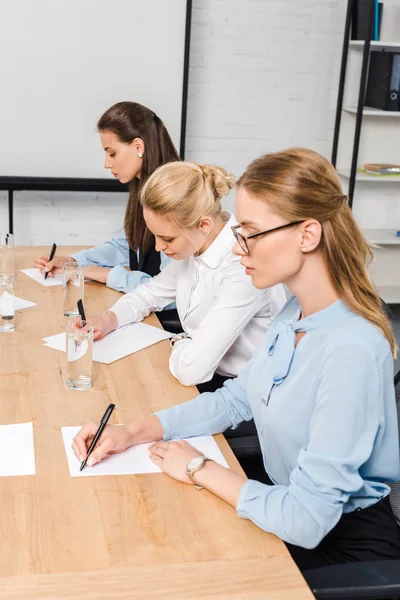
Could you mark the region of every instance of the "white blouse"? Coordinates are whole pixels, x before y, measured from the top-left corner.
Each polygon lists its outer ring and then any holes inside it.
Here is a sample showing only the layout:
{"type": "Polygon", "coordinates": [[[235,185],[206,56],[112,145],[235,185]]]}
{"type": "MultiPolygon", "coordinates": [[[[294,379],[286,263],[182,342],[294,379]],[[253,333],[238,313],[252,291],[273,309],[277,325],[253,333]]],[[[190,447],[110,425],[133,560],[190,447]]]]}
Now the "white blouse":
{"type": "Polygon", "coordinates": [[[226,225],[203,254],[182,260],[173,260],[159,274],[138,287],[135,291],[124,295],[110,310],[116,314],[119,326],[140,321],[154,311],[159,311],[169,304],[175,301],[183,329],[190,336],[174,343],[169,363],[171,373],[184,385],[194,385],[209,381],[215,372],[228,377],[237,376],[241,369],[252,356],[256,347],[260,344],[266,329],[285,303],[286,299],[283,287],[279,285],[263,290],[256,290],[240,262],[240,257],[231,253],[235,242],[230,226],[237,224],[235,218],[228,212],[226,225]]]}

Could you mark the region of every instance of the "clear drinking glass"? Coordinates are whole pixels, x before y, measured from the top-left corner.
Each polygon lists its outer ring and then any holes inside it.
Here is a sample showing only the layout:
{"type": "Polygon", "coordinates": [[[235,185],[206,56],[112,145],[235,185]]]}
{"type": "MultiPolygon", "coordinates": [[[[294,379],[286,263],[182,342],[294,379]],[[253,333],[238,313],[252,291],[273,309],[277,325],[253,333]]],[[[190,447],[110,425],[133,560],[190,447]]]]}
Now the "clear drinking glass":
{"type": "Polygon", "coordinates": [[[64,299],[63,303],[64,315],[70,317],[79,315],[77,304],[78,300],[84,299],[84,269],[75,262],[66,262],[63,267],[63,293],[64,299]]]}
{"type": "Polygon", "coordinates": [[[14,246],[13,238],[13,234],[7,233],[0,233],[0,274],[9,274],[13,275],[14,271],[13,258],[13,244],[14,246]]]}
{"type": "Polygon", "coordinates": [[[93,339],[93,335],[94,329],[92,325],[88,324],[84,321],[75,322],[74,320],[67,321],[67,368],[66,385],[70,388],[76,390],[86,390],[92,386],[93,339]]]}
{"type": "Polygon", "coordinates": [[[10,274],[0,273],[0,332],[10,332],[14,330],[14,283],[13,276],[10,274]]]}

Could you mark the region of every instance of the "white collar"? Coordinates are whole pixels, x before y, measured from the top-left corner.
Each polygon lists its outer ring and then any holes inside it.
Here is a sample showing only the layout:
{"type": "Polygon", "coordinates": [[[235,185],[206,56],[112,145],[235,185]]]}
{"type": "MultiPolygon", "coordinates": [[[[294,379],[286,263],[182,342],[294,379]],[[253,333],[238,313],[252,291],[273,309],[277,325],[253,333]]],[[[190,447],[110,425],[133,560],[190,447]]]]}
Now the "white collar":
{"type": "Polygon", "coordinates": [[[231,227],[237,224],[235,217],[229,212],[225,211],[223,214],[228,220],[223,228],[208,248],[200,255],[194,258],[203,262],[210,268],[217,268],[225,257],[228,251],[232,250],[233,235],[231,227]]]}

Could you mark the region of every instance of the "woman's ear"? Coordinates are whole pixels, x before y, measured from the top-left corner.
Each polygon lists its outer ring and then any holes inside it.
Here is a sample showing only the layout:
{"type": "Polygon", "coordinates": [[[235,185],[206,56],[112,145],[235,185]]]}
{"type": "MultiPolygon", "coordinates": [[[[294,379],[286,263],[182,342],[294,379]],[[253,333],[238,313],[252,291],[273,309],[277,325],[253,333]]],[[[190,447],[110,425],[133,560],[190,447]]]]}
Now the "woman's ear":
{"type": "Polygon", "coordinates": [[[322,234],[322,226],[320,222],[314,219],[307,219],[302,225],[301,229],[300,248],[303,253],[313,252],[319,245],[321,240],[322,234]]]}
{"type": "Polygon", "coordinates": [[[200,231],[205,235],[209,235],[208,234],[211,230],[213,226],[213,221],[210,216],[206,216],[201,219],[199,226],[200,231]]]}
{"type": "Polygon", "coordinates": [[[143,156],[145,149],[143,140],[140,138],[134,138],[134,139],[131,143],[135,148],[139,156],[140,153],[143,156]]]}

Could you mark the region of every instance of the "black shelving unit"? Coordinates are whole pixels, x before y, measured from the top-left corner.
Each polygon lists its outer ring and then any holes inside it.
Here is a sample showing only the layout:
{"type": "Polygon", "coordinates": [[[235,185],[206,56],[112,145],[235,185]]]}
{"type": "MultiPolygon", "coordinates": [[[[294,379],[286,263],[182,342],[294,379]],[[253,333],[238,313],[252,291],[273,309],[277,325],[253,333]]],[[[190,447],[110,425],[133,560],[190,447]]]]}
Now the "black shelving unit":
{"type": "MultiPolygon", "coordinates": [[[[366,39],[364,43],[357,106],[356,119],[348,191],[349,204],[352,208],[356,179],[358,155],[363,115],[363,110],[366,91],[370,52],[373,35],[374,20],[375,0],[369,0],[368,15],[368,26],[366,39]]],[[[336,167],[342,113],[345,82],[350,38],[352,22],[352,16],[354,13],[354,0],[348,0],[343,44],[339,83],[334,132],[333,144],[331,162],[336,167]]]]}

